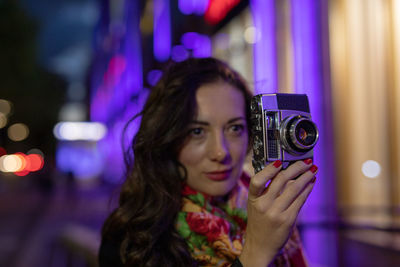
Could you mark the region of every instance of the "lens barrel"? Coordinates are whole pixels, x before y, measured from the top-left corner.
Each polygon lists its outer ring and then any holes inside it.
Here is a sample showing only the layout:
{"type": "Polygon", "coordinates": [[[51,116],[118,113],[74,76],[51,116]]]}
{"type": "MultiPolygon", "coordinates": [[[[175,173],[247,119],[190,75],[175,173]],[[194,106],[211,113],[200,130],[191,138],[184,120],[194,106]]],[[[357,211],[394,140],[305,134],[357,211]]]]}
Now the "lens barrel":
{"type": "Polygon", "coordinates": [[[315,124],[309,118],[298,115],[293,115],[285,119],[281,125],[280,134],[281,141],[285,148],[289,153],[296,154],[301,154],[306,152],[310,150],[314,147],[317,142],[319,135],[318,130],[315,124]]]}

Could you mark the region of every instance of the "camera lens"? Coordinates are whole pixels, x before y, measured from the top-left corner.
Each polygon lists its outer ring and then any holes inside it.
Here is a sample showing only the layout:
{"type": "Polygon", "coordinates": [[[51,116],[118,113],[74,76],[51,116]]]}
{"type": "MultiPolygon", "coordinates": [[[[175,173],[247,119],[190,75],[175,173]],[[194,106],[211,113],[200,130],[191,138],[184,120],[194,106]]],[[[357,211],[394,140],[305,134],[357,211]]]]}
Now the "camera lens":
{"type": "Polygon", "coordinates": [[[304,153],[312,149],[315,145],[318,139],[318,130],[316,126],[309,118],[298,115],[299,116],[291,116],[285,119],[282,124],[281,133],[281,140],[287,151],[293,154],[299,154],[304,153]]]}
{"type": "Polygon", "coordinates": [[[303,119],[296,124],[294,128],[294,136],[297,142],[306,147],[311,146],[316,142],[317,132],[317,130],[314,123],[309,120],[305,119],[303,119]]]}

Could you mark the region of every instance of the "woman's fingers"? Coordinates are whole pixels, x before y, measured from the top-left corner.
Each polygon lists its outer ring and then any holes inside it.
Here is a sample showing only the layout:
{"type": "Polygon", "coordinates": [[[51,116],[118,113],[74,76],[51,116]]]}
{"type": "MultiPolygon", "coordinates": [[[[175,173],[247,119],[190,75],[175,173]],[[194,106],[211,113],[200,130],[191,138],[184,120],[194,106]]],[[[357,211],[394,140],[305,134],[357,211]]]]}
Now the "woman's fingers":
{"type": "Polygon", "coordinates": [[[301,194],[307,189],[309,184],[312,183],[318,168],[314,165],[312,165],[311,168],[300,176],[294,181],[287,185],[284,190],[277,198],[273,206],[279,211],[284,211],[290,207],[295,201],[297,201],[301,194]]]}
{"type": "Polygon", "coordinates": [[[317,168],[312,164],[311,160],[305,160],[305,162],[299,161],[294,163],[282,171],[281,162],[275,162],[268,165],[261,171],[251,178],[249,189],[248,206],[248,219],[246,233],[246,239],[243,250],[243,255],[247,255],[246,253],[254,255],[255,251],[260,255],[272,255],[271,258],[280,250],[287,240],[299,212],[311,191],[315,181],[313,179],[317,168]],[[270,181],[267,187],[265,185],[270,181]]]}
{"type": "MultiPolygon", "coordinates": [[[[284,189],[289,181],[293,180],[294,178],[298,177],[309,169],[311,166],[312,161],[310,160],[306,160],[304,161],[298,161],[289,166],[288,168],[280,172],[269,186],[268,191],[268,197],[274,199],[278,197],[284,189]]],[[[296,179],[295,183],[296,183],[298,179],[296,179]]]]}
{"type": "Polygon", "coordinates": [[[261,195],[264,190],[267,183],[276,176],[281,169],[282,167],[282,162],[278,160],[268,165],[254,176],[251,179],[249,187],[249,199],[253,199],[256,198],[261,195]]]}

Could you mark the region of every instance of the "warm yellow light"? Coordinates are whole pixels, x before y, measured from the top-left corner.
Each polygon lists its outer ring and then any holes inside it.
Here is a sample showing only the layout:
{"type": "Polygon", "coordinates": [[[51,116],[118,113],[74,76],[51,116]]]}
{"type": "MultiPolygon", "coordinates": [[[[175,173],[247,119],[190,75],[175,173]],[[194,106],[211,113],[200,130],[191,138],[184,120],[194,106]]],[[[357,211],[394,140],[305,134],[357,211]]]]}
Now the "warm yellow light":
{"type": "Polygon", "coordinates": [[[1,170],[4,172],[15,172],[23,168],[23,162],[22,158],[24,158],[17,155],[6,155],[2,157],[1,158],[1,170]]]}
{"type": "Polygon", "coordinates": [[[27,164],[27,162],[24,154],[20,153],[13,154],[18,158],[17,161],[20,162],[21,162],[21,164],[17,170],[13,172],[19,172],[24,170],[27,164]]]}
{"type": "Polygon", "coordinates": [[[246,42],[250,44],[254,44],[258,41],[259,41],[261,37],[261,33],[260,32],[256,27],[251,26],[247,28],[246,29],[244,32],[244,38],[246,42]]]}
{"type": "Polygon", "coordinates": [[[394,26],[396,31],[398,32],[400,28],[400,17],[399,19],[400,11],[400,1],[393,1],[393,10],[394,26]]]}
{"type": "Polygon", "coordinates": [[[10,114],[12,109],[12,105],[11,102],[3,99],[0,99],[0,113],[2,113],[7,116],[8,115],[10,114]]]}
{"type": "Polygon", "coordinates": [[[0,129],[5,127],[7,124],[7,117],[4,113],[0,112],[0,129]]]}
{"type": "Polygon", "coordinates": [[[29,129],[25,124],[21,123],[17,123],[12,125],[8,128],[8,136],[11,140],[16,141],[21,141],[27,138],[29,134],[29,129]]]}
{"type": "Polygon", "coordinates": [[[0,171],[5,172],[4,163],[3,165],[4,160],[7,156],[8,155],[4,155],[0,157],[0,171]]]}

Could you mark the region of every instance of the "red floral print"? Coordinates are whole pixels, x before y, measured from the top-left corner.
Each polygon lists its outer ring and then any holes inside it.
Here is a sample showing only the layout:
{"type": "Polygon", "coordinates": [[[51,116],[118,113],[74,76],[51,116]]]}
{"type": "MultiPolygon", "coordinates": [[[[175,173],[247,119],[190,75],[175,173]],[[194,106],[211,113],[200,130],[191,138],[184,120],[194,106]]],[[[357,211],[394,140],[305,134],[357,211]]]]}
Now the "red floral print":
{"type": "Polygon", "coordinates": [[[189,226],[192,231],[202,235],[206,236],[208,241],[212,242],[218,239],[221,235],[225,234],[225,235],[229,233],[229,227],[230,229],[229,223],[225,220],[217,216],[211,215],[213,214],[200,212],[198,213],[188,213],[186,218],[189,226]]]}
{"type": "Polygon", "coordinates": [[[185,196],[192,195],[196,195],[197,193],[198,192],[194,190],[186,184],[183,186],[182,195],[185,196]]]}

